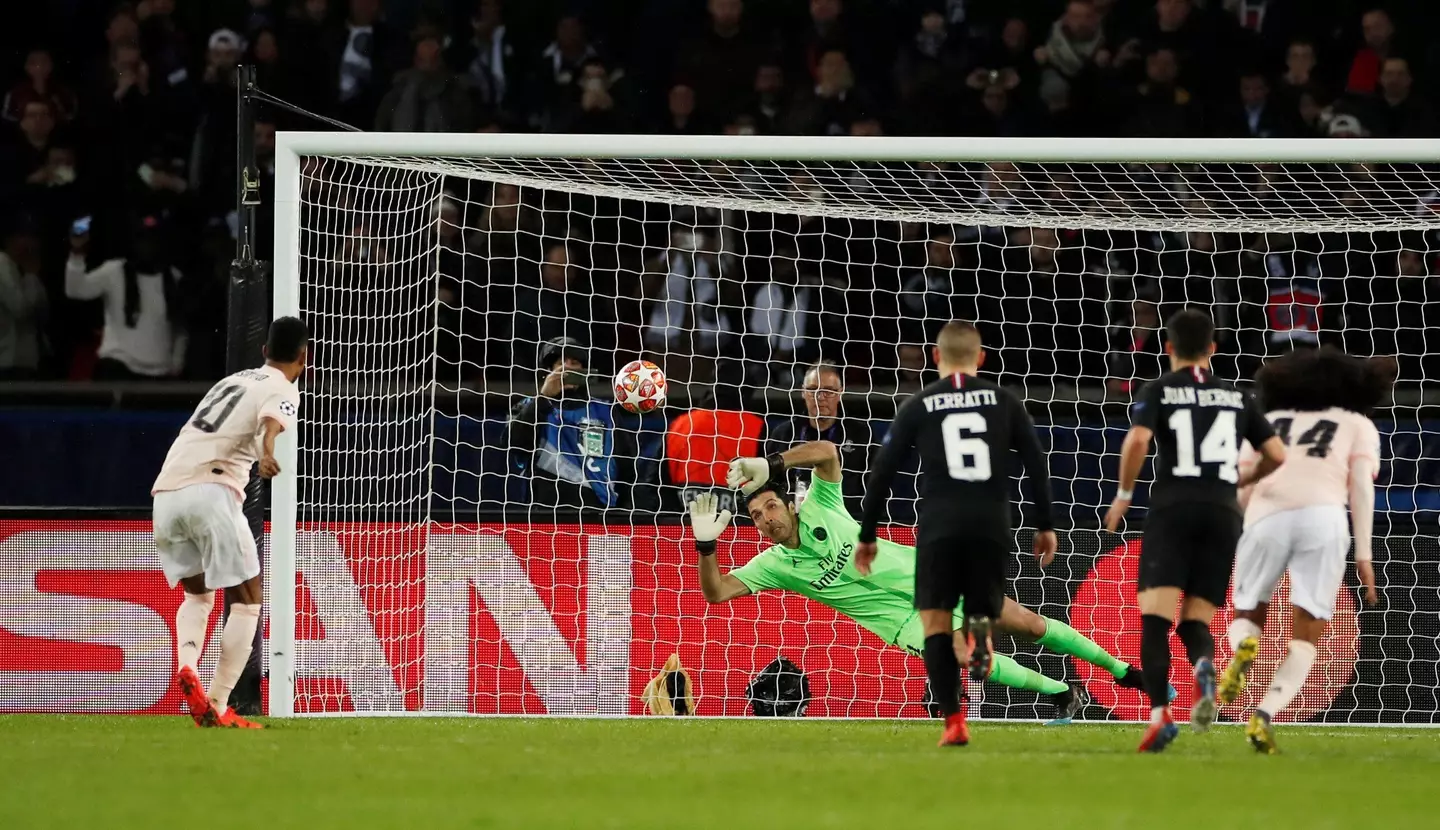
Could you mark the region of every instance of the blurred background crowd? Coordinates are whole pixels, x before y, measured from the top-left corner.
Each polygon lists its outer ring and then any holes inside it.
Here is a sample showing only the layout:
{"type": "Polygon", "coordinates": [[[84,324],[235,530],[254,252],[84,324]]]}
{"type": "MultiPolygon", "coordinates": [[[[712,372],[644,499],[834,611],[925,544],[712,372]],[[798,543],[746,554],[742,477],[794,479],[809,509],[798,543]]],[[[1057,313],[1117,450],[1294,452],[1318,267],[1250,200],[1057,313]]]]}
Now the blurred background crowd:
{"type": "MultiPolygon", "coordinates": [[[[0,378],[217,378],[224,364],[225,274],[234,249],[235,64],[255,63],[263,90],[364,129],[406,131],[640,132],[662,134],[1262,137],[1438,135],[1430,94],[1440,88],[1440,4],[1293,0],[477,0],[52,0],[7,6],[0,44],[4,129],[0,166],[0,378]]],[[[1425,234],[1108,233],[1021,228],[927,226],[709,211],[651,216],[647,208],[455,178],[438,201],[441,350],[460,380],[534,378],[540,344],[567,335],[602,355],[657,355],[676,379],[798,387],[793,366],[826,358],[849,384],[906,385],[925,367],[924,335],[900,320],[980,319],[998,352],[991,369],[1091,382],[1121,396],[1160,367],[1159,325],[1169,308],[1186,301],[1214,308],[1235,373],[1247,375],[1264,355],[1328,340],[1365,353],[1401,353],[1403,380],[1434,377],[1440,289],[1432,275],[1437,247],[1425,234]]],[[[326,203],[348,216],[311,217],[330,247],[306,249],[317,268],[368,266],[383,281],[386,231],[341,195],[326,203]]],[[[970,173],[974,199],[1000,201],[1023,173],[1006,164],[970,173]]],[[[256,148],[268,178],[275,129],[321,127],[271,110],[256,127],[256,148]]],[[[269,257],[270,214],[261,212],[262,257],[269,257]]]]}

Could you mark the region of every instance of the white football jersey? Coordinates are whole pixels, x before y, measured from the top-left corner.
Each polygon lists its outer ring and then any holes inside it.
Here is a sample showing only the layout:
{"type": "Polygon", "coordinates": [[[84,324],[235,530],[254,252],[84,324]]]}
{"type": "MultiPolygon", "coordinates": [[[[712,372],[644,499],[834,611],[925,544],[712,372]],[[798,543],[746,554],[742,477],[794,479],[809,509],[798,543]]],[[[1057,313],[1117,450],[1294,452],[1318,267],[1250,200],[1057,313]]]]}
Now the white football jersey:
{"type": "Polygon", "coordinates": [[[1372,478],[1378,471],[1380,446],[1379,432],[1371,420],[1357,413],[1336,408],[1320,411],[1272,411],[1266,417],[1287,445],[1286,460],[1278,469],[1255,485],[1246,510],[1245,523],[1247,527],[1268,516],[1281,511],[1324,505],[1347,506],[1349,497],[1349,478],[1354,461],[1361,459],[1369,459],[1372,478]]]}
{"type": "Polygon", "coordinates": [[[259,459],[263,419],[271,418],[292,430],[299,406],[299,390],[278,368],[263,366],[256,369],[243,370],[224,378],[212,387],[172,444],[152,489],[152,494],[204,483],[219,483],[232,491],[242,501],[252,465],[259,459]]]}

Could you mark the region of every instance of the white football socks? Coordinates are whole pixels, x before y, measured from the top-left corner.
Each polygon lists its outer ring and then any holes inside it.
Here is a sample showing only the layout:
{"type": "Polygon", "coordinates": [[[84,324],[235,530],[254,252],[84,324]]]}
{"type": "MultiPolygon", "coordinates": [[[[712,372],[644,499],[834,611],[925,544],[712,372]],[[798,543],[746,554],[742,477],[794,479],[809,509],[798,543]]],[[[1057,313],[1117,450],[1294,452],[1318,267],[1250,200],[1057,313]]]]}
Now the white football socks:
{"type": "Polygon", "coordinates": [[[204,646],[209,617],[213,609],[215,592],[211,591],[204,594],[191,594],[186,592],[176,614],[176,650],[178,667],[195,669],[204,646]]]}
{"type": "Polygon", "coordinates": [[[221,652],[209,695],[211,701],[217,711],[223,713],[228,706],[228,699],[248,660],[252,648],[254,635],[259,622],[261,604],[236,604],[232,606],[221,637],[221,652]]]}
{"type": "Polygon", "coordinates": [[[1262,628],[1249,619],[1236,617],[1228,626],[1227,634],[1232,653],[1239,648],[1242,641],[1249,637],[1254,637],[1258,640],[1262,635],[1262,628]]]}
{"type": "Polygon", "coordinates": [[[1287,657],[1277,670],[1268,692],[1257,708],[1257,712],[1262,712],[1272,718],[1291,703],[1302,687],[1312,667],[1317,655],[1316,645],[1300,640],[1291,640],[1287,657]]]}

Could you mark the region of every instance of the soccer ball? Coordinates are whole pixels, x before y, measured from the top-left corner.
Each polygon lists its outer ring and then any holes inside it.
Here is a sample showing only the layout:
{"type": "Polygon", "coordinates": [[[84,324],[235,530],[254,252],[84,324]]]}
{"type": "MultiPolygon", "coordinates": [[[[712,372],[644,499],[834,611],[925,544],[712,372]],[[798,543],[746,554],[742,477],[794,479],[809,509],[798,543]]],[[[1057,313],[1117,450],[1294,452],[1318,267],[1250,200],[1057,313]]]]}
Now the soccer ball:
{"type": "Polygon", "coordinates": [[[663,371],[656,365],[648,361],[634,360],[620,369],[614,380],[614,389],[616,401],[626,411],[637,414],[649,412],[665,405],[667,394],[667,382],[663,371]]]}

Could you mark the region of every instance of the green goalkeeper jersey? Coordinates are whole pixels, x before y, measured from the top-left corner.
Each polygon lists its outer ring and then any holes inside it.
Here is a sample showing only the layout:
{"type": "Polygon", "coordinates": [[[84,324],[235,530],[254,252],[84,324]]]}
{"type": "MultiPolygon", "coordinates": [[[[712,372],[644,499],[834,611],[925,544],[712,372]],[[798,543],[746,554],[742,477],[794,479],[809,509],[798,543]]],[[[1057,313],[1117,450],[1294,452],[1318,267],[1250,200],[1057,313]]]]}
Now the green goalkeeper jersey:
{"type": "Polygon", "coordinates": [[[924,633],[913,605],[914,589],[915,549],[883,539],[878,540],[878,552],[869,576],[859,575],[852,562],[861,527],[845,508],[841,484],[813,476],[808,494],[799,510],[799,547],[793,550],[777,543],[767,548],[742,567],[730,572],[753,592],[770,589],[794,591],[842,613],[889,644],[899,645],[917,656],[923,649],[924,633]]]}

